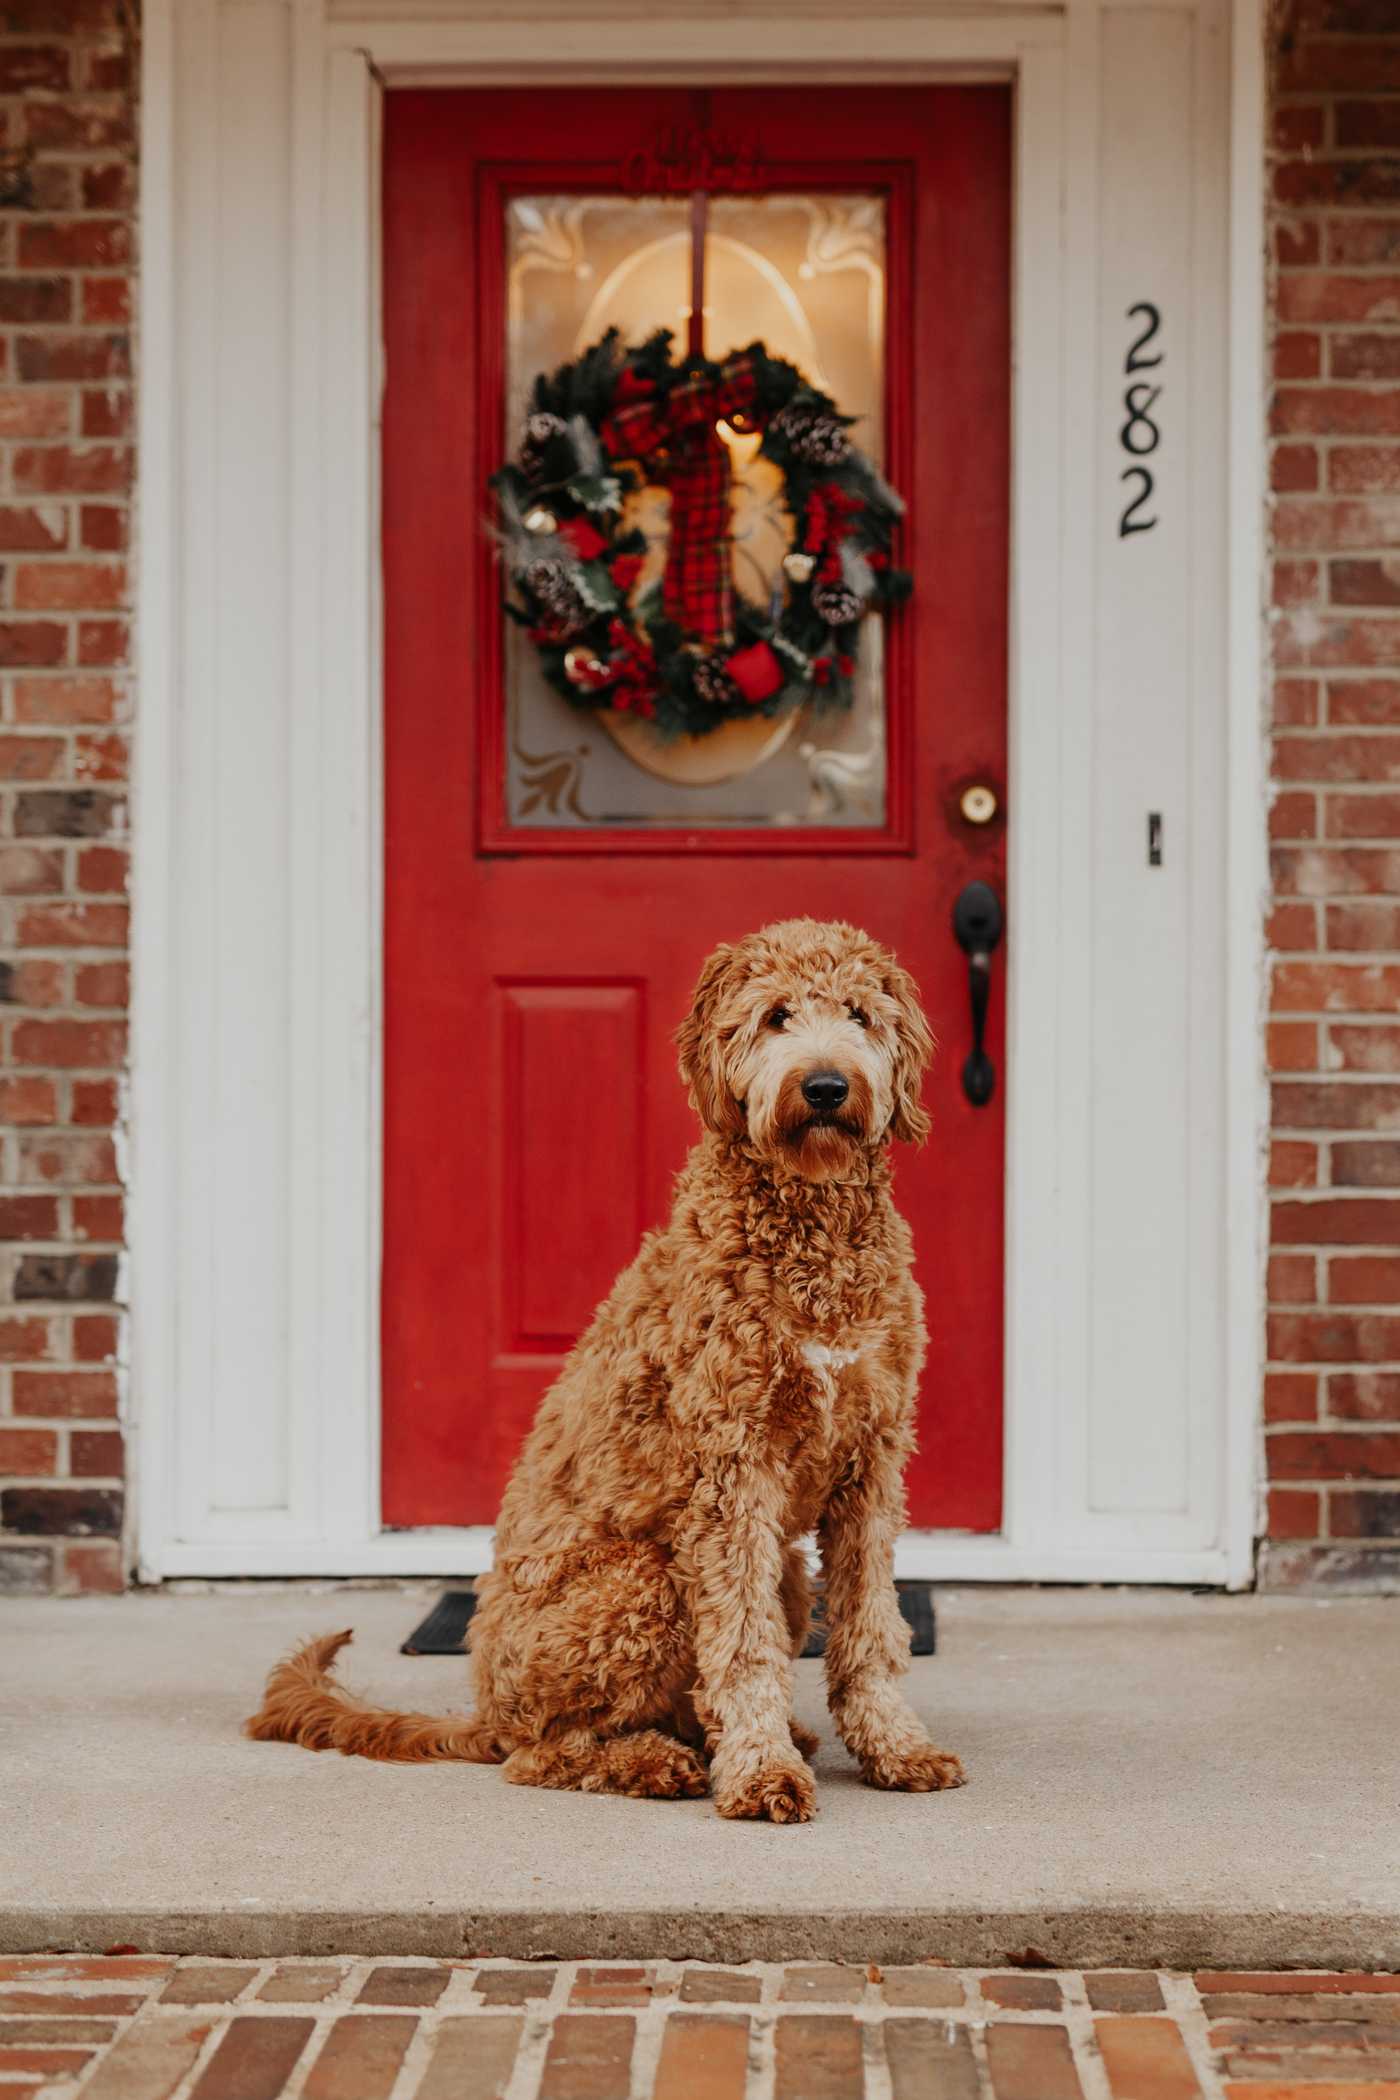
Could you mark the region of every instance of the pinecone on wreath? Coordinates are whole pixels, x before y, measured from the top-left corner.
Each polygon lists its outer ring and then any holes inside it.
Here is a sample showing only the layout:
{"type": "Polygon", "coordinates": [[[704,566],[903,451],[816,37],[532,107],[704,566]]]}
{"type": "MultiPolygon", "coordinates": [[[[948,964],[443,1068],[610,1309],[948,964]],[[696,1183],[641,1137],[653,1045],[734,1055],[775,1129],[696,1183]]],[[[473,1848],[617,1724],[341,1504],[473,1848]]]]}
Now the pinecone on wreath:
{"type": "Polygon", "coordinates": [[[697,658],[693,668],[692,681],[696,695],[708,706],[731,707],[738,703],[742,697],[736,684],[721,661],[713,657],[702,656],[697,658]]]}
{"type": "Polygon", "coordinates": [[[530,480],[537,480],[542,470],[545,456],[549,446],[565,434],[567,426],[562,418],[547,411],[534,411],[526,417],[520,452],[520,465],[530,480]]]}
{"type": "Polygon", "coordinates": [[[837,465],[847,459],[852,449],[850,437],[842,422],[832,415],[796,405],[782,411],[774,420],[795,457],[811,465],[826,466],[837,465]]]}
{"type": "Polygon", "coordinates": [[[567,564],[553,557],[541,556],[531,561],[523,571],[521,581],[534,597],[557,637],[564,639],[579,632],[588,623],[589,613],[573,582],[567,564]]]}
{"type": "Polygon", "coordinates": [[[813,609],[824,623],[833,628],[843,626],[860,618],[864,609],[860,595],[842,582],[818,584],[812,591],[811,601],[813,609]]]}

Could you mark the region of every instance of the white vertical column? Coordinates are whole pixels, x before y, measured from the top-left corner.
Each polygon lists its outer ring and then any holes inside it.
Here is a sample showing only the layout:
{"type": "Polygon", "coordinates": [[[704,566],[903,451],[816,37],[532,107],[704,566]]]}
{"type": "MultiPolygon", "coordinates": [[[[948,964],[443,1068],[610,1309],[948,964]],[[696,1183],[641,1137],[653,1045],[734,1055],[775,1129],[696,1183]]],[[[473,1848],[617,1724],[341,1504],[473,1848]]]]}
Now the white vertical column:
{"type": "Polygon", "coordinates": [[[326,50],[321,0],[183,0],[175,10],[179,199],[175,245],[176,331],[181,347],[179,538],[186,582],[174,688],[178,892],[169,959],[182,1031],[170,1051],[179,1111],[173,1194],[177,1358],[168,1396],[175,1480],[169,1530],[188,1544],[367,1541],[376,1529],[378,1183],[378,704],[373,679],[377,538],[373,470],[377,90],[362,53],[326,50]]]}
{"type": "Polygon", "coordinates": [[[180,1147],[177,1411],[178,1526],[184,1535],[285,1524],[291,1496],[288,1378],[289,930],[295,903],[289,879],[289,827],[294,820],[289,732],[289,513],[285,472],[291,425],[287,343],[290,272],[290,17],[282,0],[241,0],[237,6],[177,8],[182,205],[177,240],[180,332],[185,344],[180,517],[189,588],[179,678],[178,860],[183,888],[173,961],[187,1023],[179,1045],[180,1147]]]}
{"type": "Polygon", "coordinates": [[[1095,498],[1088,520],[1096,546],[1090,1024],[1088,1032],[1091,1333],[1082,1455],[1089,1535],[1111,1528],[1153,1543],[1212,1544],[1217,1502],[1210,1443],[1223,1402],[1218,1338],[1211,1315],[1220,1261],[1219,1048],[1222,987],[1208,873],[1219,857],[1218,784],[1225,758],[1215,551],[1224,490],[1216,399],[1221,395],[1223,312],[1211,220],[1223,222],[1223,187],[1213,181],[1215,126],[1202,127],[1201,86],[1219,77],[1218,52],[1203,66],[1203,17],[1185,9],[1122,6],[1101,14],[1095,498]]]}

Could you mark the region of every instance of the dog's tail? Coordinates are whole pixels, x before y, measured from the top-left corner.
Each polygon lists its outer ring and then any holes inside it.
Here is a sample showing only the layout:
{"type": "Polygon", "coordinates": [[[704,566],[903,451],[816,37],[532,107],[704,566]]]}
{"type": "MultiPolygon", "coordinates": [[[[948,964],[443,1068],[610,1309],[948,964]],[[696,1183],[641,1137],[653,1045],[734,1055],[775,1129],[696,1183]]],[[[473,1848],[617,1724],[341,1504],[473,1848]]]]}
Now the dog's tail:
{"type": "Polygon", "coordinates": [[[308,1641],[272,1669],[259,1711],[244,1723],[244,1732],[253,1739],[287,1741],[315,1750],[329,1750],[386,1761],[457,1760],[484,1763],[501,1762],[505,1752],[493,1730],[481,1723],[464,1717],[426,1715],[371,1706],[344,1692],[329,1674],[336,1655],[353,1638],[351,1629],[308,1641]]]}

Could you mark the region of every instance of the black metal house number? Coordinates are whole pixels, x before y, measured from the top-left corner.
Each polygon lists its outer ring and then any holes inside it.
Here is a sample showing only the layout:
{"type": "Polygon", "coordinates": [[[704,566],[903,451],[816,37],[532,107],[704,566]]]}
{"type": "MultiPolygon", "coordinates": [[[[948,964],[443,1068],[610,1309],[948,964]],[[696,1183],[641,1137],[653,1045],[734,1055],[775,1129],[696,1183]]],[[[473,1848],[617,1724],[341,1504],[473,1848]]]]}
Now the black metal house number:
{"type": "Polygon", "coordinates": [[[1121,446],[1131,459],[1119,478],[1131,491],[1118,523],[1119,538],[1154,529],[1158,522],[1156,514],[1144,514],[1154,495],[1155,481],[1151,468],[1141,462],[1157,450],[1162,436],[1151,412],[1162,392],[1162,385],[1134,379],[1133,374],[1162,366],[1164,356],[1160,349],[1148,354],[1161,326],[1160,310],[1146,300],[1128,307],[1126,319],[1141,321],[1140,331],[1128,347],[1124,363],[1125,387],[1122,400],[1126,415],[1119,433],[1121,446]]]}

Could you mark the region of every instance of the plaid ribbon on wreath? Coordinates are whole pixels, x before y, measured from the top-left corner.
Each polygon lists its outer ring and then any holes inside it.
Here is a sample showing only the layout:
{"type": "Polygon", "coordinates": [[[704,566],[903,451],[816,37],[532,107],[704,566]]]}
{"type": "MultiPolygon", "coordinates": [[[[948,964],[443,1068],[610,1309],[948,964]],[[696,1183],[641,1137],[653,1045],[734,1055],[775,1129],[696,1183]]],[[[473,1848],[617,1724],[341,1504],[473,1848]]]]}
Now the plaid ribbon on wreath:
{"type": "Polygon", "coordinates": [[[626,374],[604,436],[613,456],[635,459],[671,490],[669,547],[663,589],[663,609],[688,640],[707,645],[726,645],[733,640],[733,605],[729,455],[715,428],[719,420],[752,415],[758,391],[751,359],[740,355],[719,368],[689,372],[662,398],[650,387],[627,398],[626,374]]]}

